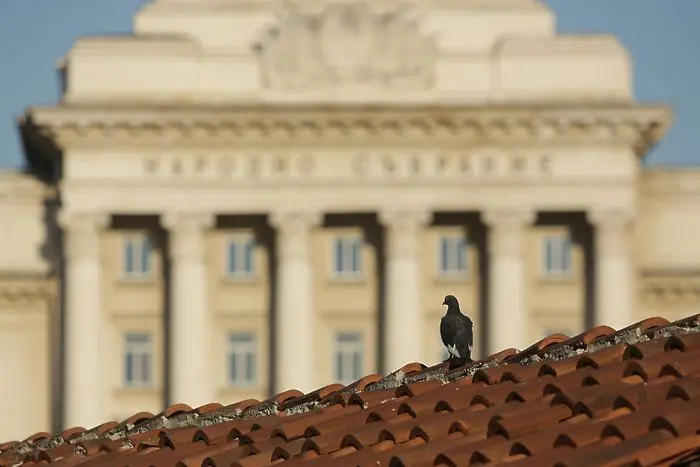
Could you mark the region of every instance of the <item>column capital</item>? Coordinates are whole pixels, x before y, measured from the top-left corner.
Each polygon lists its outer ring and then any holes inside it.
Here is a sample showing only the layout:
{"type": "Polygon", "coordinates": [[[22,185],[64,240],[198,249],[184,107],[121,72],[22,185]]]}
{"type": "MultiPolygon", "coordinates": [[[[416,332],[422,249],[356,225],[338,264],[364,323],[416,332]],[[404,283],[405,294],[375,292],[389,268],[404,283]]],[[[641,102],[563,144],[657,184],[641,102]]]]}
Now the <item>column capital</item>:
{"type": "Polygon", "coordinates": [[[324,214],[320,211],[302,210],[273,211],[268,214],[268,219],[269,223],[273,228],[281,230],[294,230],[315,228],[321,225],[323,221],[324,214]]]}
{"type": "Polygon", "coordinates": [[[597,209],[588,211],[587,216],[589,221],[593,226],[595,230],[595,238],[597,254],[598,257],[604,256],[627,255],[631,248],[631,227],[634,221],[634,214],[631,210],[621,209],[597,209]]]}
{"type": "Polygon", "coordinates": [[[79,259],[87,259],[99,261],[100,236],[100,232],[108,227],[111,220],[111,216],[102,212],[84,211],[74,211],[61,209],[57,217],[57,224],[63,230],[65,235],[64,246],[64,256],[74,260],[79,259]]]}
{"type": "Polygon", "coordinates": [[[481,213],[482,220],[489,229],[489,245],[488,249],[490,254],[500,256],[512,256],[521,257],[524,241],[524,230],[528,227],[533,224],[536,218],[536,212],[530,209],[520,208],[512,208],[498,208],[486,210],[481,213]]]}
{"type": "Polygon", "coordinates": [[[161,225],[169,231],[169,255],[172,259],[181,260],[188,260],[200,262],[204,262],[203,253],[203,232],[214,225],[215,217],[213,214],[201,212],[183,211],[177,211],[173,212],[166,212],[161,217],[161,225]]]}
{"type": "Polygon", "coordinates": [[[490,228],[504,228],[509,230],[516,229],[521,229],[527,227],[535,222],[537,214],[535,210],[529,208],[519,207],[499,207],[495,208],[487,208],[481,212],[481,218],[483,223],[490,228]]]}
{"type": "Polygon", "coordinates": [[[432,219],[432,212],[427,210],[389,210],[379,212],[378,216],[380,222],[387,230],[386,247],[385,252],[391,257],[396,259],[400,258],[416,260],[419,246],[419,239],[418,234],[419,230],[427,225],[432,219]]]}
{"type": "Polygon", "coordinates": [[[404,210],[386,210],[378,212],[378,217],[379,223],[387,227],[396,227],[402,229],[414,229],[423,227],[432,221],[433,216],[433,212],[429,210],[408,209],[404,210]]]}
{"type": "Polygon", "coordinates": [[[98,231],[107,228],[111,220],[111,216],[106,213],[98,211],[77,211],[61,209],[58,213],[57,218],[57,223],[60,228],[65,231],[78,231],[85,232],[98,231]]]}
{"type": "Polygon", "coordinates": [[[307,210],[286,211],[274,211],[268,214],[268,218],[269,224],[276,229],[277,247],[277,251],[280,256],[288,259],[295,258],[303,260],[308,260],[308,246],[309,240],[308,236],[310,230],[321,225],[323,221],[323,212],[307,210]]]}
{"type": "Polygon", "coordinates": [[[607,230],[623,230],[631,226],[635,219],[635,214],[631,209],[617,208],[600,208],[587,211],[587,219],[594,227],[607,230]]]}
{"type": "Polygon", "coordinates": [[[177,232],[182,231],[196,233],[210,228],[214,226],[216,218],[214,214],[205,212],[191,211],[170,211],[162,214],[160,219],[162,227],[172,232],[177,232]]]}

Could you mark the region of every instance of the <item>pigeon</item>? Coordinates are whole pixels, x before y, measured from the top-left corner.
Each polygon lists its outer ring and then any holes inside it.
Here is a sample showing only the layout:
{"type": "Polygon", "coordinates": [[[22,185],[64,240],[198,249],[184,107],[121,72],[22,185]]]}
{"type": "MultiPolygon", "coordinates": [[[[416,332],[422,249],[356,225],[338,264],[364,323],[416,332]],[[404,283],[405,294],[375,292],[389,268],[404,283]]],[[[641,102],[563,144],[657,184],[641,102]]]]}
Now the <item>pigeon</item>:
{"type": "Polygon", "coordinates": [[[442,303],[448,307],[445,315],[441,318],[440,331],[442,341],[449,353],[449,361],[452,363],[455,359],[461,364],[471,362],[471,354],[473,346],[473,323],[471,319],[461,312],[458,300],[454,295],[447,295],[442,303]]]}

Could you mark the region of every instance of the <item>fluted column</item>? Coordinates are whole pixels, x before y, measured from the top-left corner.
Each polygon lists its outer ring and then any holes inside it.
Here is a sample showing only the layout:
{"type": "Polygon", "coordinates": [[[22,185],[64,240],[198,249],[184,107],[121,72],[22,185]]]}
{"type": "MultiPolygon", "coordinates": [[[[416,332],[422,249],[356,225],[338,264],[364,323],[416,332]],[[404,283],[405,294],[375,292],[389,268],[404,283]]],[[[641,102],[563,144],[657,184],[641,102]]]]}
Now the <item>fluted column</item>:
{"type": "Polygon", "coordinates": [[[380,212],[379,219],[385,228],[386,279],[385,283],[386,311],[384,331],[384,372],[391,372],[410,362],[421,361],[425,358],[423,350],[423,340],[424,319],[421,292],[422,287],[420,269],[420,232],[428,224],[432,217],[432,213],[428,211],[397,211],[393,212],[380,212]]]}
{"type": "Polygon", "coordinates": [[[588,218],[595,230],[594,238],[595,252],[595,325],[608,325],[618,329],[625,327],[635,321],[634,312],[635,286],[631,251],[632,245],[631,229],[633,221],[633,213],[622,210],[600,211],[588,212],[588,218]]]}
{"type": "Polygon", "coordinates": [[[322,214],[316,212],[298,211],[296,212],[274,212],[269,217],[269,222],[276,230],[276,306],[275,321],[276,341],[275,346],[276,378],[275,391],[279,392],[295,388],[305,392],[315,389],[317,376],[315,369],[315,349],[316,335],[315,331],[314,274],[310,256],[310,231],[322,222],[322,214]]]}
{"type": "Polygon", "coordinates": [[[170,295],[169,335],[170,343],[168,355],[169,375],[169,394],[171,403],[184,403],[195,407],[215,400],[215,385],[211,367],[210,344],[212,333],[211,319],[207,296],[207,276],[204,255],[204,232],[213,225],[215,217],[209,213],[189,212],[174,212],[163,215],[162,220],[163,226],[169,231],[170,295]]]}
{"type": "Polygon", "coordinates": [[[100,250],[100,232],[108,226],[110,216],[100,213],[72,212],[61,211],[57,220],[64,232],[64,265],[65,283],[64,314],[64,337],[63,342],[65,354],[64,397],[63,423],[65,427],[80,426],[91,428],[103,423],[107,415],[104,411],[103,395],[107,390],[102,373],[104,366],[103,353],[101,348],[104,337],[102,300],[100,250]]]}
{"type": "Polygon", "coordinates": [[[489,285],[488,289],[490,306],[488,317],[489,354],[512,347],[524,350],[529,344],[526,331],[526,319],[527,315],[525,285],[524,243],[526,230],[534,221],[536,212],[515,208],[503,208],[482,212],[482,219],[488,228],[489,285]]]}

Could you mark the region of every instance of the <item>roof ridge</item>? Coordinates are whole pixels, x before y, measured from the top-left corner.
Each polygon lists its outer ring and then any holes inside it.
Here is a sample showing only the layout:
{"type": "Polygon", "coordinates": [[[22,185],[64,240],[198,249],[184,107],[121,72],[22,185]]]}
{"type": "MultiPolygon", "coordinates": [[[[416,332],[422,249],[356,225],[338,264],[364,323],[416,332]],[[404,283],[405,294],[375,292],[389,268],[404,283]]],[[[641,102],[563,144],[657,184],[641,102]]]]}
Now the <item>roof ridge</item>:
{"type": "MultiPolygon", "coordinates": [[[[113,442],[131,449],[149,437],[181,428],[189,428],[196,432],[221,424],[247,421],[249,429],[259,430],[273,422],[287,423],[339,408],[359,405],[361,411],[373,404],[381,405],[407,397],[421,398],[417,388],[423,386],[429,404],[435,405],[439,401],[430,401],[431,391],[438,387],[460,387],[471,384],[476,390],[495,385],[535,381],[531,378],[554,378],[564,363],[570,367],[574,359],[574,368],[596,370],[605,367],[610,356],[624,363],[625,370],[638,375],[645,373],[643,368],[632,371],[632,360],[655,362],[654,352],[685,352],[687,346],[700,345],[700,313],[671,323],[662,317],[647,318],[617,331],[607,326],[598,326],[572,337],[557,334],[545,337],[523,350],[505,349],[482,360],[451,368],[447,361],[431,366],[418,362],[411,362],[387,375],[370,374],[349,385],[331,384],[306,394],[292,388],[263,401],[249,399],[226,406],[213,402],[197,408],[175,403],[158,414],[140,412],[120,422],[109,422],[86,430],[81,427],[70,428],[55,436],[45,433],[38,433],[22,441],[0,445],[0,465],[5,458],[37,459],[42,452],[73,444],[73,450],[87,456],[88,446],[113,442]]],[[[490,397],[473,399],[473,403],[488,403],[490,397]]],[[[228,436],[234,439],[244,434],[229,431],[228,436]]],[[[522,398],[522,394],[509,392],[508,397],[522,398]]],[[[598,380],[586,380],[593,384],[598,380]]],[[[507,384],[502,390],[510,389],[507,384]]]]}

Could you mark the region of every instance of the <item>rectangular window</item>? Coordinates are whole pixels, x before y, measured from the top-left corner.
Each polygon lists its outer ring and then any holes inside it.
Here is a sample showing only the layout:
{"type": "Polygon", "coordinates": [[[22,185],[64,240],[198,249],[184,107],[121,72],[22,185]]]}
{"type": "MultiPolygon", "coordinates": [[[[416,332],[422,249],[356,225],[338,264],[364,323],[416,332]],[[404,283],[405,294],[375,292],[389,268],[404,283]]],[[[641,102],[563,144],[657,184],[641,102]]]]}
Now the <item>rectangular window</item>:
{"type": "Polygon", "coordinates": [[[257,344],[255,336],[251,333],[231,333],[228,338],[228,354],[227,361],[228,371],[227,377],[229,385],[234,386],[250,386],[255,384],[257,380],[257,344]]]}
{"type": "Polygon", "coordinates": [[[152,338],[149,333],[127,333],[124,337],[124,386],[129,387],[148,387],[152,385],[153,369],[153,349],[152,338]]]}
{"type": "Polygon", "coordinates": [[[565,276],[571,274],[571,242],[568,235],[545,236],[543,240],[544,264],[543,263],[545,276],[565,276]]]}
{"type": "Polygon", "coordinates": [[[336,382],[347,385],[357,380],[363,376],[363,363],[364,347],[363,338],[361,333],[345,332],[335,334],[334,363],[334,374],[336,382]]]}
{"type": "Polygon", "coordinates": [[[150,278],[152,274],[152,263],[151,258],[152,254],[152,244],[150,236],[146,234],[135,234],[125,236],[123,246],[123,274],[125,278],[132,279],[150,278]]]}
{"type": "Polygon", "coordinates": [[[447,276],[460,275],[465,275],[467,272],[467,238],[463,235],[444,235],[439,238],[438,246],[439,248],[439,274],[447,276]]]}
{"type": "Polygon", "coordinates": [[[334,274],[338,277],[357,277],[361,275],[361,260],[363,241],[361,237],[357,236],[344,236],[335,238],[334,245],[334,274]]]}
{"type": "Polygon", "coordinates": [[[254,264],[255,242],[254,236],[236,236],[229,239],[227,246],[227,275],[231,278],[247,278],[254,275],[254,264]]]}

